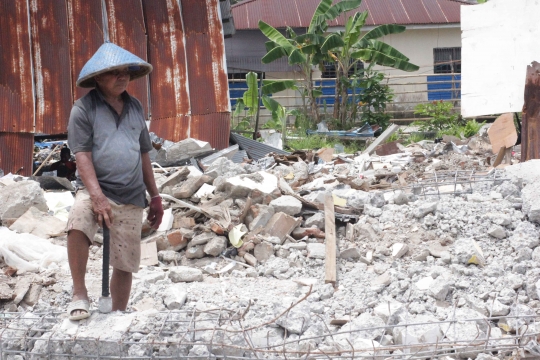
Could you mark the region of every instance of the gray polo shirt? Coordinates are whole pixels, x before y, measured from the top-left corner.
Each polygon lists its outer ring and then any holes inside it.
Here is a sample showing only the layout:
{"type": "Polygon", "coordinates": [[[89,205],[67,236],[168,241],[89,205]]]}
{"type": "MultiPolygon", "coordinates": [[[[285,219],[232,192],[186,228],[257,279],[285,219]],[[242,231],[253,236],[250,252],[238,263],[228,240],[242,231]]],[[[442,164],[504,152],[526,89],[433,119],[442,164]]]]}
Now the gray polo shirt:
{"type": "MultiPolygon", "coordinates": [[[[71,111],[68,127],[68,142],[73,153],[82,152],[91,152],[94,167],[99,184],[105,196],[121,204],[131,204],[141,207],[146,207],[145,186],[143,179],[141,153],[147,153],[152,149],[152,145],[144,118],[142,106],[138,100],[125,92],[122,95],[124,102],[123,112],[120,116],[105,100],[99,89],[94,89],[76,101],[71,111]]],[[[77,185],[85,186],[77,173],[77,185]]]]}

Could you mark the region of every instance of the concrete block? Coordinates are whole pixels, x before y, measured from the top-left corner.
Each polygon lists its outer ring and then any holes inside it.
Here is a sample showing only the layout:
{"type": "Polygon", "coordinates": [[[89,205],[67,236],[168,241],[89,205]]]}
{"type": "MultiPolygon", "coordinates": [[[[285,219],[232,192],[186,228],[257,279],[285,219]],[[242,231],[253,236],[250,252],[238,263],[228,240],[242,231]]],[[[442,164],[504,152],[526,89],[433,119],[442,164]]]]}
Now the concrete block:
{"type": "Polygon", "coordinates": [[[306,228],[310,228],[314,226],[321,230],[325,231],[325,217],[323,212],[317,212],[312,216],[307,219],[306,220],[304,225],[306,228]]]}
{"type": "Polygon", "coordinates": [[[226,248],[227,246],[227,238],[223,236],[217,236],[213,238],[204,246],[204,253],[215,257],[219,256],[226,248]]]}
{"type": "Polygon", "coordinates": [[[12,224],[9,228],[11,230],[20,233],[28,233],[46,239],[52,236],[57,236],[63,234],[66,229],[66,222],[39,210],[34,207],[30,207],[27,211],[12,224]]]}
{"type": "Polygon", "coordinates": [[[299,226],[301,220],[293,217],[281,212],[277,212],[279,213],[275,213],[269,221],[264,230],[266,234],[280,238],[283,243],[287,235],[291,234],[294,229],[299,226]]]}
{"type": "Polygon", "coordinates": [[[507,236],[506,231],[502,226],[497,225],[493,225],[489,228],[488,233],[489,235],[498,239],[503,239],[507,236]]]}
{"type": "Polygon", "coordinates": [[[308,257],[311,258],[321,259],[325,259],[326,255],[326,245],[321,243],[308,243],[307,246],[308,257]]]}
{"type": "Polygon", "coordinates": [[[351,248],[341,251],[339,255],[339,258],[344,259],[359,259],[362,257],[361,253],[359,249],[355,247],[354,247],[352,248],[351,248]]]}
{"type": "Polygon", "coordinates": [[[177,310],[181,308],[185,303],[187,299],[187,292],[184,286],[180,284],[176,284],[167,287],[164,293],[163,301],[168,310],[177,310]]]}
{"type": "Polygon", "coordinates": [[[264,262],[272,256],[274,255],[274,249],[273,245],[267,242],[264,241],[259,244],[256,245],[254,249],[254,255],[258,262],[264,262]]]}
{"type": "Polygon", "coordinates": [[[255,215],[252,221],[250,221],[248,227],[250,231],[254,231],[260,228],[264,228],[268,223],[272,217],[275,213],[275,209],[271,206],[263,205],[253,205],[255,215]]]}
{"type": "Polygon", "coordinates": [[[194,245],[196,246],[188,247],[185,253],[186,258],[191,259],[200,259],[204,257],[205,255],[204,250],[204,246],[202,245],[194,245]]]}
{"type": "Polygon", "coordinates": [[[429,288],[429,294],[434,298],[437,300],[444,301],[446,298],[450,290],[450,283],[445,279],[440,276],[432,282],[430,287],[429,288]]]}
{"type": "Polygon", "coordinates": [[[396,243],[392,245],[392,257],[395,259],[401,258],[402,257],[407,253],[409,249],[407,245],[402,243],[396,243]]]}
{"type": "Polygon", "coordinates": [[[277,184],[278,182],[277,177],[266,172],[258,172],[253,174],[236,176],[231,178],[227,178],[223,183],[217,186],[217,190],[223,192],[228,196],[232,198],[248,198],[255,189],[265,195],[269,195],[278,189],[277,184]]]}
{"type": "Polygon", "coordinates": [[[38,182],[32,181],[19,181],[7,186],[0,188],[0,220],[18,218],[33,207],[43,212],[48,212],[48,207],[43,192],[38,182]]]}
{"type": "Polygon", "coordinates": [[[430,213],[434,213],[436,211],[438,204],[438,202],[429,202],[425,203],[421,203],[418,207],[413,210],[413,216],[417,218],[422,218],[426,216],[426,215],[430,213]]]}
{"type": "Polygon", "coordinates": [[[247,264],[252,265],[250,266],[256,267],[258,262],[257,258],[255,256],[248,253],[245,253],[243,257],[247,264]]]}
{"type": "Polygon", "coordinates": [[[207,175],[202,175],[198,176],[190,177],[182,183],[177,185],[172,189],[173,195],[175,198],[182,199],[190,198],[193,195],[201,188],[203,184],[210,184],[213,182],[213,178],[207,175]]]}
{"type": "Polygon", "coordinates": [[[176,283],[181,282],[194,282],[203,280],[203,272],[199,269],[193,268],[185,266],[177,266],[169,268],[169,277],[171,281],[176,283]]]}
{"type": "Polygon", "coordinates": [[[273,207],[276,212],[282,212],[290,216],[294,216],[301,212],[302,208],[302,204],[299,200],[292,196],[285,195],[271,201],[269,205],[273,207]]]}

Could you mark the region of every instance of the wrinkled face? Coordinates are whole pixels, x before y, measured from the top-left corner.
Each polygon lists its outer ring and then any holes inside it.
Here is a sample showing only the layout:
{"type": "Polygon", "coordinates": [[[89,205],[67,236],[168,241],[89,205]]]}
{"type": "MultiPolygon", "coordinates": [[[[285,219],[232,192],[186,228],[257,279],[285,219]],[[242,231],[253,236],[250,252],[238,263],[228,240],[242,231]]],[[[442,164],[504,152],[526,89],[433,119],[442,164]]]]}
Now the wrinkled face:
{"type": "Polygon", "coordinates": [[[95,76],[95,80],[99,87],[105,94],[114,96],[118,96],[125,91],[130,80],[130,73],[127,67],[123,68],[114,70],[95,76]]]}

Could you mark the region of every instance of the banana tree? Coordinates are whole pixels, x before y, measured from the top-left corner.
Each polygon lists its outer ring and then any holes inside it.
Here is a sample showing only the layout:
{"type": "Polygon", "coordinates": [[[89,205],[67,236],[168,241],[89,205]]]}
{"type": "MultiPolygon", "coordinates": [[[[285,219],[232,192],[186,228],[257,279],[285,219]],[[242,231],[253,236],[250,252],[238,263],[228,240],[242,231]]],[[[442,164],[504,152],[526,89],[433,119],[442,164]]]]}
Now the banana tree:
{"type": "Polygon", "coordinates": [[[366,10],[349,18],[345,26],[345,30],[327,36],[327,39],[332,41],[325,42],[321,51],[328,54],[336,64],[336,86],[334,110],[334,118],[339,119],[344,125],[347,120],[347,115],[348,91],[351,87],[351,81],[348,76],[351,69],[357,67],[361,61],[372,64],[386,66],[405,71],[417,71],[419,67],[409,62],[409,58],[391,46],[377,39],[390,34],[396,34],[405,31],[405,26],[391,24],[381,25],[369,31],[362,36],[361,31],[369,14],[366,10]]]}
{"type": "Polygon", "coordinates": [[[235,110],[233,113],[231,120],[237,119],[237,125],[233,128],[244,131],[251,127],[259,105],[257,81],[257,74],[253,72],[249,72],[246,77],[247,90],[243,94],[242,98],[237,100],[235,110]]]}
{"type": "Polygon", "coordinates": [[[318,108],[317,99],[323,92],[315,88],[313,82],[313,66],[322,65],[323,61],[328,59],[328,54],[322,51],[324,44],[328,47],[334,47],[341,44],[339,37],[333,35],[323,36],[328,27],[328,21],[332,21],[344,12],[357,8],[362,0],[345,0],[333,5],[331,0],[321,0],[315,11],[305,34],[297,35],[291,28],[287,28],[286,36],[276,29],[263,21],[259,21],[259,28],[269,40],[266,44],[267,53],[262,59],[262,63],[269,63],[286,56],[290,65],[298,65],[303,78],[299,84],[295,84],[301,93],[304,112],[308,114],[306,99],[308,99],[312,118],[318,123],[320,118],[318,108]]]}

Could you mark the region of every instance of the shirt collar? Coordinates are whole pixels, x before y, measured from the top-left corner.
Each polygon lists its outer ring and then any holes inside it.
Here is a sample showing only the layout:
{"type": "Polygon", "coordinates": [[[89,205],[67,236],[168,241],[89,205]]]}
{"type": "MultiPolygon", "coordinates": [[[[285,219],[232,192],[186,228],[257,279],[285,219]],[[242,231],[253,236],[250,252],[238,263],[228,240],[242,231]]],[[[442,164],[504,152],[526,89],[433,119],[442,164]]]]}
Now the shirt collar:
{"type": "MultiPolygon", "coordinates": [[[[126,89],[121,95],[122,99],[124,102],[124,104],[128,104],[131,100],[131,98],[126,89]]],[[[104,95],[100,89],[96,85],[95,89],[98,96],[101,101],[106,102],[104,95]]]]}

